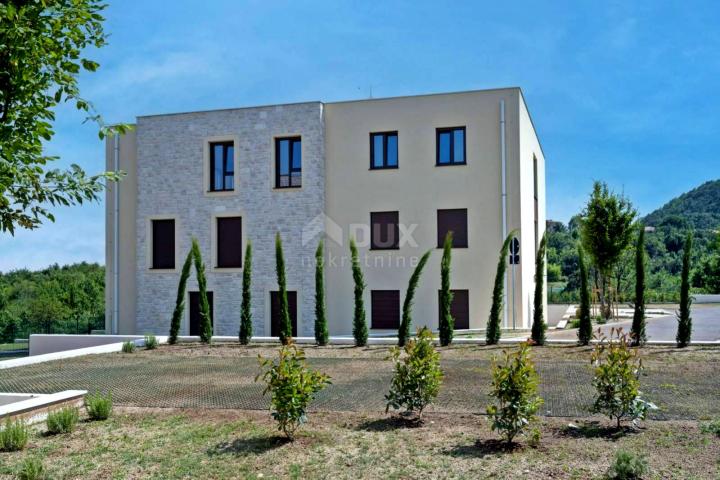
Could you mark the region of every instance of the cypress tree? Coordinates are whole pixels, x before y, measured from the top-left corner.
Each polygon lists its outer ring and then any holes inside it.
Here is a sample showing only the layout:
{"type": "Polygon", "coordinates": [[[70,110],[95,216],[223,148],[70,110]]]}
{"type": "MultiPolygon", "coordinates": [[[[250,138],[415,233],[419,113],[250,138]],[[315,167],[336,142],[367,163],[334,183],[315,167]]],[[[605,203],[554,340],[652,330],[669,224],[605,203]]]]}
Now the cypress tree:
{"type": "Polygon", "coordinates": [[[577,247],[580,273],[580,308],[578,336],[579,343],[587,346],[592,338],[592,323],[590,313],[590,295],[588,269],[582,244],[579,243],[577,247]]]}
{"type": "Polygon", "coordinates": [[[640,224],[636,247],[635,265],[636,269],[635,300],[633,320],[631,330],[631,334],[632,344],[636,346],[642,345],[647,341],[646,334],[645,309],[645,259],[644,226],[640,224]]]}
{"type": "Polygon", "coordinates": [[[326,314],[325,296],[324,287],[324,263],[323,240],[321,239],[318,245],[315,255],[316,260],[315,283],[315,335],[316,343],[321,346],[327,345],[329,337],[326,314]]]}
{"type": "Polygon", "coordinates": [[[188,253],[184,262],[181,272],[180,280],[178,286],[175,308],[173,312],[170,329],[168,341],[169,344],[176,344],[185,304],[185,295],[187,282],[192,264],[193,256],[192,248],[188,253]]]}
{"type": "Polygon", "coordinates": [[[451,306],[453,295],[450,289],[451,257],[453,238],[452,232],[448,232],[444,240],[443,249],[443,255],[441,261],[441,282],[440,305],[439,333],[441,346],[446,346],[451,344],[453,336],[454,324],[454,320],[451,314],[451,306]]]}
{"type": "Polygon", "coordinates": [[[289,309],[287,295],[284,258],[281,238],[279,231],[276,234],[276,270],[279,294],[279,301],[280,305],[279,312],[280,319],[279,338],[283,345],[287,345],[292,340],[292,326],[289,314],[289,309]]]}
{"type": "Polygon", "coordinates": [[[498,343],[501,336],[501,313],[503,308],[505,277],[507,267],[509,248],[515,233],[513,230],[506,238],[502,246],[500,253],[497,267],[493,292],[491,309],[486,330],[486,344],[490,345],[494,345],[498,343]]]}
{"type": "Polygon", "coordinates": [[[205,266],[202,261],[201,251],[197,239],[192,239],[192,249],[198,285],[199,295],[200,332],[200,342],[209,344],[212,340],[213,330],[210,309],[207,294],[207,283],[205,275],[205,266]]]}
{"type": "Polygon", "coordinates": [[[358,252],[355,240],[351,238],[350,243],[352,270],[354,284],[354,304],[353,327],[353,334],[356,346],[367,346],[368,331],[366,323],[363,296],[365,285],[363,274],[359,263],[358,252]]]}
{"type": "Polygon", "coordinates": [[[690,311],[692,300],[690,296],[690,267],[692,243],[692,233],[688,232],[684,246],[682,272],[681,275],[680,309],[677,314],[678,320],[678,328],[676,338],[677,347],[685,347],[690,343],[692,331],[692,320],[690,315],[690,311]]]}
{"type": "Polygon", "coordinates": [[[545,334],[547,327],[544,318],[544,284],[546,243],[547,244],[546,235],[544,233],[537,252],[536,258],[534,304],[533,321],[531,335],[532,340],[538,345],[544,345],[546,339],[545,334]]]}
{"type": "Polygon", "coordinates": [[[251,286],[252,264],[252,243],[248,240],[246,247],[243,269],[242,288],[241,313],[241,317],[239,335],[239,340],[242,345],[248,345],[253,335],[251,307],[251,286]]]}
{"type": "Polygon", "coordinates": [[[412,320],[412,309],[415,292],[422,272],[431,254],[431,250],[428,250],[420,259],[410,278],[403,305],[403,310],[401,323],[398,332],[398,346],[403,347],[409,338],[409,333],[412,320]]]}

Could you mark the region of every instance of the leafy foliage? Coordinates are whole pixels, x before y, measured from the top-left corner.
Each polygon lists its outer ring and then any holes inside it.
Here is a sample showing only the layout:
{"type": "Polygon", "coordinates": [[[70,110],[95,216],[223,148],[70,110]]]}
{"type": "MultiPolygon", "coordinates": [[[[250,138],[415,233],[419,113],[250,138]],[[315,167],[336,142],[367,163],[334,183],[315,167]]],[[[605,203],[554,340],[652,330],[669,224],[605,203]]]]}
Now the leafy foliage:
{"type": "Polygon", "coordinates": [[[663,224],[667,219],[681,217],[694,229],[699,230],[716,229],[720,224],[720,179],[707,182],[673,199],[660,208],[647,215],[644,219],[645,224],[654,226],[663,224]]]}
{"type": "Polygon", "coordinates": [[[592,337],[592,323],[590,313],[590,297],[588,273],[587,265],[585,261],[584,251],[581,244],[578,244],[578,261],[580,269],[580,300],[578,330],[578,340],[581,345],[588,345],[592,337]]]}
{"type": "Polygon", "coordinates": [[[92,420],[105,420],[109,418],[112,412],[113,405],[112,396],[110,393],[104,395],[99,392],[92,394],[87,394],[84,401],[84,405],[89,418],[92,420]]]}
{"type": "Polygon", "coordinates": [[[281,237],[279,232],[277,232],[275,241],[276,253],[276,271],[279,295],[279,317],[280,315],[279,336],[282,344],[286,345],[292,340],[292,324],[290,318],[286,282],[284,257],[281,237]]]}
{"type": "Polygon", "coordinates": [[[315,325],[314,327],[316,343],[321,346],[327,345],[329,339],[329,335],[327,323],[325,298],[324,279],[324,260],[323,241],[321,239],[316,250],[315,257],[316,261],[315,282],[315,325]]]}
{"type": "Polygon", "coordinates": [[[48,433],[52,435],[71,433],[75,428],[79,420],[79,412],[77,407],[67,407],[48,413],[46,424],[48,433]]]}
{"type": "Polygon", "coordinates": [[[443,376],[440,366],[440,355],[434,348],[432,334],[428,328],[424,327],[419,330],[415,339],[411,339],[406,342],[404,348],[396,347],[391,348],[390,357],[395,365],[395,372],[389,393],[385,397],[387,401],[386,414],[391,407],[396,410],[404,407],[408,413],[417,411],[420,419],[424,410],[438,395],[443,376]]]}
{"type": "Polygon", "coordinates": [[[630,480],[641,479],[649,470],[647,460],[641,455],[637,455],[631,452],[624,450],[617,450],[613,463],[608,470],[605,477],[609,480],[630,480]]]}
{"type": "Polygon", "coordinates": [[[123,343],[121,348],[123,353],[134,353],[135,349],[135,343],[129,340],[124,342],[123,343]]]}
{"type": "Polygon", "coordinates": [[[443,253],[441,261],[441,276],[440,305],[439,333],[441,346],[447,346],[452,343],[454,328],[454,320],[451,314],[451,307],[453,296],[450,286],[451,262],[453,238],[452,232],[448,232],[444,240],[443,247],[443,253]]]}
{"type": "Polygon", "coordinates": [[[212,339],[213,331],[210,308],[207,293],[207,282],[205,274],[205,266],[203,262],[200,247],[197,239],[193,238],[191,249],[193,254],[196,276],[198,287],[200,326],[200,342],[209,344],[212,339]]]}
{"type": "Polygon", "coordinates": [[[645,418],[649,410],[656,409],[655,405],[642,399],[639,380],[642,369],[642,362],[639,356],[639,350],[630,348],[630,338],[619,329],[611,328],[610,338],[604,336],[600,328],[597,332],[597,336],[600,340],[592,354],[591,361],[594,368],[593,385],[597,392],[592,411],[596,413],[604,413],[611,419],[616,419],[618,429],[623,419],[630,419],[634,423],[645,418]]]}
{"type": "Polygon", "coordinates": [[[429,250],[421,257],[409,280],[408,286],[403,304],[402,319],[398,331],[398,346],[403,347],[408,340],[410,327],[412,323],[412,310],[415,292],[422,272],[432,252],[429,250]]]}
{"type": "Polygon", "coordinates": [[[720,417],[706,423],[701,423],[700,428],[703,433],[707,433],[712,434],[720,438],[720,417]]]}
{"type": "Polygon", "coordinates": [[[501,432],[508,444],[512,443],[515,437],[528,427],[536,418],[536,413],[544,401],[537,395],[537,390],[539,377],[529,356],[529,347],[527,343],[522,343],[514,353],[504,351],[504,360],[502,364],[497,363],[496,359],[493,359],[492,388],[490,395],[496,399],[498,405],[491,405],[487,407],[487,414],[492,418],[492,430],[501,432]]]}
{"type": "Polygon", "coordinates": [[[182,267],[176,298],[176,302],[171,321],[170,334],[169,332],[168,343],[172,345],[176,344],[180,329],[185,303],[186,288],[193,259],[193,250],[191,249],[188,253],[182,267]]]}
{"type": "Polygon", "coordinates": [[[536,345],[544,345],[545,341],[547,325],[545,321],[544,314],[545,293],[544,288],[545,262],[547,240],[547,236],[545,233],[541,240],[536,254],[535,269],[535,285],[533,305],[533,321],[531,329],[531,338],[536,345]]]}
{"type": "Polygon", "coordinates": [[[644,227],[640,225],[635,251],[636,258],[635,265],[635,276],[636,276],[634,309],[633,320],[631,330],[631,337],[634,345],[642,345],[647,341],[645,319],[645,244],[644,239],[645,231],[644,227]]]}
{"type": "Polygon", "coordinates": [[[156,349],[158,345],[158,341],[155,335],[151,334],[149,334],[144,336],[144,343],[146,350],[152,350],[156,349]]]}
{"type": "Polygon", "coordinates": [[[26,423],[21,419],[12,420],[7,418],[4,425],[0,430],[0,451],[9,452],[23,450],[27,444],[29,436],[29,429],[26,423]]]}
{"type": "Polygon", "coordinates": [[[692,233],[689,232],[686,238],[684,248],[682,273],[681,274],[680,309],[677,314],[678,322],[678,328],[676,338],[677,347],[685,347],[690,343],[692,332],[692,320],[690,313],[692,299],[690,295],[690,269],[692,245],[693,240],[692,233]]]}
{"type": "Polygon", "coordinates": [[[252,244],[248,239],[246,247],[243,266],[242,290],[241,311],[241,317],[239,333],[239,340],[241,344],[248,345],[253,335],[251,304],[251,288],[252,266],[252,244]]]}
{"type": "Polygon", "coordinates": [[[120,179],[118,173],[105,173],[89,177],[78,165],[73,164],[68,170],[47,169],[47,165],[58,158],[43,154],[43,143],[52,139],[55,133],[53,126],[56,108],[63,103],[74,103],[77,109],[88,114],[88,118],[99,123],[101,139],[106,134],[121,134],[128,130],[127,126],[106,127],[90,102],[79,95],[78,76],[81,70],[94,72],[100,65],[82,55],[92,47],[99,48],[105,46],[107,37],[103,30],[103,18],[101,13],[105,6],[100,0],[67,0],[22,2],[14,0],[0,3],[0,126],[0,231],[14,232],[16,227],[29,229],[36,228],[46,219],[55,221],[49,207],[73,205],[98,199],[106,181],[120,179]]]}
{"type": "Polygon", "coordinates": [[[292,343],[292,338],[289,342],[281,347],[277,361],[273,359],[264,359],[259,356],[260,365],[265,371],[257,376],[255,381],[261,379],[267,384],[263,394],[270,393],[272,416],[278,423],[278,430],[282,431],[290,440],[294,440],[296,431],[307,420],[307,408],[317,392],[321,390],[330,382],[328,376],[319,372],[308,369],[303,351],[299,349],[292,343]]]}
{"type": "Polygon", "coordinates": [[[351,237],[350,243],[352,271],[354,286],[354,303],[353,326],[353,334],[356,346],[367,346],[368,330],[366,322],[363,297],[365,286],[364,277],[360,265],[358,252],[355,240],[351,237]]]}
{"type": "Polygon", "coordinates": [[[23,460],[17,474],[17,478],[20,480],[45,480],[49,478],[41,459],[37,457],[28,457],[23,460]]]}
{"type": "Polygon", "coordinates": [[[486,343],[493,346],[499,342],[501,335],[501,314],[503,309],[505,278],[508,260],[509,247],[516,232],[512,231],[505,239],[500,252],[494,284],[491,309],[486,330],[486,343]]]}

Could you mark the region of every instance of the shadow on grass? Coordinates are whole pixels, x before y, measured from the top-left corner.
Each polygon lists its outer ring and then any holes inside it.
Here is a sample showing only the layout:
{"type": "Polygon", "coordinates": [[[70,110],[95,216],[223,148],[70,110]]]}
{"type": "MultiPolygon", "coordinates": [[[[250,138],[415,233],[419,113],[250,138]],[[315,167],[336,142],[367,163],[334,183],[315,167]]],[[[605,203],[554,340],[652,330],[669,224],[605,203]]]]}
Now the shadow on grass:
{"type": "Polygon", "coordinates": [[[558,431],[558,436],[562,437],[577,438],[600,438],[610,440],[617,440],[626,436],[639,433],[639,430],[632,427],[624,426],[618,427],[614,425],[604,425],[597,421],[589,421],[573,427],[566,426],[558,431]]]}
{"type": "Polygon", "coordinates": [[[478,440],[472,445],[457,445],[444,452],[447,455],[454,457],[467,457],[482,458],[499,454],[507,453],[511,453],[522,448],[520,444],[513,442],[509,444],[506,441],[497,439],[492,439],[488,440],[478,440]]]}
{"type": "Polygon", "coordinates": [[[208,455],[212,456],[228,454],[239,456],[248,455],[259,455],[283,446],[291,442],[286,437],[276,436],[270,437],[257,437],[237,439],[231,442],[222,442],[207,450],[208,455]]]}
{"type": "Polygon", "coordinates": [[[357,430],[362,430],[374,432],[382,432],[410,428],[418,428],[424,426],[424,421],[414,416],[402,416],[394,415],[389,417],[373,420],[369,420],[362,423],[357,426],[357,430]]]}

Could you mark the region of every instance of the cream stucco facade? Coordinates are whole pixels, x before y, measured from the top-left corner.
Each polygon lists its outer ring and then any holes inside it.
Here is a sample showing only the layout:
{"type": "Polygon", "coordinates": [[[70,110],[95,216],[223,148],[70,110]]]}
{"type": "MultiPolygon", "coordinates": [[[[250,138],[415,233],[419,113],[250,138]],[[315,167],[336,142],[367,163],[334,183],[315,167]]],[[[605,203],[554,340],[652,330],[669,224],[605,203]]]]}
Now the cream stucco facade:
{"type": "MultiPolygon", "coordinates": [[[[215,218],[233,214],[243,217],[242,237],[237,240],[238,249],[251,240],[255,249],[253,300],[254,334],[270,335],[270,292],[276,288],[272,237],[277,230],[283,236],[290,290],[297,291],[298,335],[313,335],[314,250],[320,237],[326,237],[325,273],[328,320],[331,335],[348,335],[352,333],[353,286],[349,263],[348,240],[353,235],[358,241],[366,283],[367,324],[372,327],[372,290],[398,290],[401,305],[416,260],[428,249],[433,251],[417,291],[413,316],[415,325],[437,328],[441,249],[437,247],[438,209],[467,209],[467,248],[453,248],[451,288],[467,291],[470,329],[483,329],[489,313],[497,256],[506,232],[515,231],[520,245],[520,263],[508,267],[504,327],[528,328],[531,322],[536,242],[545,230],[545,159],[521,92],[516,88],[329,103],[313,102],[304,104],[140,117],[136,131],[120,139],[117,160],[127,175],[119,186],[118,250],[114,249],[115,190],[107,191],[107,331],[122,334],[167,333],[175,297],[180,265],[191,236],[199,239],[207,265],[208,284],[214,295],[215,333],[234,336],[238,329],[241,269],[212,269],[216,257],[215,218]],[[207,144],[213,137],[234,141],[234,172],[237,194],[207,195],[207,144]],[[173,271],[147,272],[148,224],[153,218],[175,218],[176,263],[173,271]],[[274,138],[296,136],[302,140],[302,189],[273,189],[275,166],[274,138]],[[397,212],[401,233],[398,248],[391,250],[371,250],[368,237],[371,212],[397,212]],[[465,164],[437,166],[437,128],[464,127],[465,164]],[[397,132],[397,168],[371,169],[371,133],[397,132]],[[119,250],[117,275],[113,269],[115,252],[119,250]],[[173,172],[165,177],[160,174],[168,168],[173,172]]],[[[110,169],[117,158],[114,139],[108,140],[107,159],[110,169]]],[[[181,333],[188,334],[186,321],[181,333]]]]}

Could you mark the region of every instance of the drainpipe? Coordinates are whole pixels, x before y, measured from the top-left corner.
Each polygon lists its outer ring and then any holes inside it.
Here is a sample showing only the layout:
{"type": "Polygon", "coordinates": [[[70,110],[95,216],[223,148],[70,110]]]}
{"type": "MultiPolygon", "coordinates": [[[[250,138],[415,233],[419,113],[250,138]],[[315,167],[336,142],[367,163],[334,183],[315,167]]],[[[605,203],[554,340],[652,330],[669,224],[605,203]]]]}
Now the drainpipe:
{"type": "MultiPolygon", "coordinates": [[[[501,158],[501,184],[502,194],[501,198],[502,212],[502,235],[501,242],[503,242],[507,236],[507,181],[506,146],[505,123],[505,99],[500,99],[500,136],[501,158]]],[[[503,293],[504,297],[503,318],[504,326],[508,327],[508,316],[507,293],[508,288],[507,281],[507,271],[504,280],[504,289],[503,293]]]]}
{"type": "MultiPolygon", "coordinates": [[[[111,327],[111,334],[118,335],[118,330],[119,300],[118,296],[119,292],[119,203],[119,185],[116,181],[113,186],[113,191],[114,195],[113,206],[114,211],[113,218],[113,309],[111,327]]],[[[119,133],[115,133],[113,137],[114,143],[113,169],[116,173],[119,169],[119,154],[120,142],[119,133]]]]}

